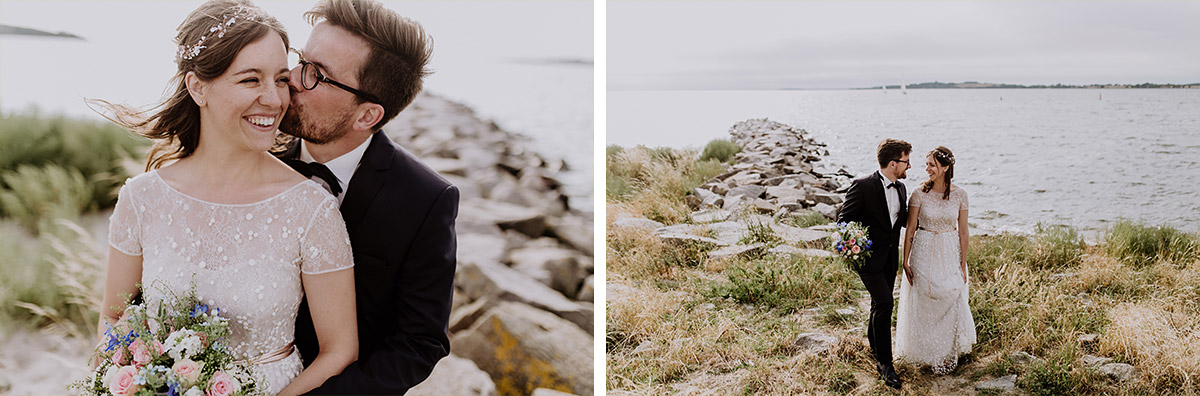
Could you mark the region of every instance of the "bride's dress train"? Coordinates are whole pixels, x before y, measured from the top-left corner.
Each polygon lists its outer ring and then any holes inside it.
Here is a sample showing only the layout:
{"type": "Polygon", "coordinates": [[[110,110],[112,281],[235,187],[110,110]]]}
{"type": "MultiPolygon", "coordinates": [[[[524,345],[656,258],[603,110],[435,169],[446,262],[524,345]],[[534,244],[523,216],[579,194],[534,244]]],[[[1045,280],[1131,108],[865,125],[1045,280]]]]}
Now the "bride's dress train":
{"type": "Polygon", "coordinates": [[[968,209],[966,192],[954,186],[948,200],[942,200],[942,193],[925,193],[918,189],[911,194],[910,207],[920,207],[918,218],[920,227],[913,236],[909,264],[913,274],[913,285],[902,274],[897,316],[896,339],[896,351],[899,358],[914,364],[931,366],[934,372],[941,374],[949,373],[956,367],[958,356],[969,352],[977,339],[974,323],[969,306],[969,282],[964,282],[960,266],[959,234],[956,230],[959,211],[968,209]]]}

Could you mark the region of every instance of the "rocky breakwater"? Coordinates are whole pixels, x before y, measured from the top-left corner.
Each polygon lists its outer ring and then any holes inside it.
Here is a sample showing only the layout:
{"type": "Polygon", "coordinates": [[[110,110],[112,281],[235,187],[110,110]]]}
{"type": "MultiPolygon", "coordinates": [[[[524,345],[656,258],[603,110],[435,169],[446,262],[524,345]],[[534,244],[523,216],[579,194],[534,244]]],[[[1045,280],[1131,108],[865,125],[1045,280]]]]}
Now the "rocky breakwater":
{"type": "Polygon", "coordinates": [[[796,226],[805,223],[825,223],[810,220],[819,216],[832,221],[845,196],[837,191],[843,186],[848,186],[851,174],[842,169],[821,164],[821,156],[829,154],[822,144],[809,138],[806,131],[765,119],[751,119],[736,123],[730,129],[731,140],[743,148],[734,157],[729,170],[693,190],[685,199],[693,211],[688,223],[667,226],[645,219],[618,219],[613,227],[632,227],[653,228],[660,238],[676,242],[709,245],[709,258],[722,258],[762,250],[781,255],[831,256],[830,252],[820,249],[818,241],[828,237],[832,228],[829,224],[806,227],[796,226]]]}
{"type": "Polygon", "coordinates": [[[549,160],[527,149],[527,138],[501,130],[496,124],[479,118],[471,109],[438,96],[423,94],[384,129],[387,135],[460,188],[461,199],[457,222],[457,264],[453,308],[450,321],[451,355],[439,362],[429,380],[409,391],[408,395],[509,395],[550,394],[551,390],[583,395],[593,394],[593,213],[572,210],[555,174],[566,167],[562,160],[549,160]]]}

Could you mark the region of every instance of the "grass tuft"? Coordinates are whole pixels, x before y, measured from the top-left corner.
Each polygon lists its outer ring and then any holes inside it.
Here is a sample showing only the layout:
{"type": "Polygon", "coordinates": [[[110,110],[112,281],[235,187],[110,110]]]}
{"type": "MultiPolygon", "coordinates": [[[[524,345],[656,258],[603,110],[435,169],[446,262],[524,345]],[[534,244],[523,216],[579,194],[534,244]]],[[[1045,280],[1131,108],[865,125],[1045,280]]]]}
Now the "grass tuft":
{"type": "Polygon", "coordinates": [[[714,160],[720,162],[729,162],[737,153],[742,151],[742,147],[738,145],[729,139],[716,139],[709,142],[705,147],[702,153],[699,157],[701,161],[714,160]]]}

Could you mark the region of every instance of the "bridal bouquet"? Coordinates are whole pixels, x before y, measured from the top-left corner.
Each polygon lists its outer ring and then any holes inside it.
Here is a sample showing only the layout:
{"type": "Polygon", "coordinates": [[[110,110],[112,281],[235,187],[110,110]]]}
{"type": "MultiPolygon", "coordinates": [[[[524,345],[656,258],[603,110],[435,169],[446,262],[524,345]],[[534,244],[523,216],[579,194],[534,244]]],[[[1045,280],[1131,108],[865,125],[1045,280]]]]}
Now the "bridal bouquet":
{"type": "Polygon", "coordinates": [[[80,390],[86,395],[234,396],[263,394],[265,387],[258,386],[251,374],[249,362],[236,360],[226,344],[230,332],[228,319],[220,316],[220,309],[200,303],[193,288],[186,296],[161,303],[155,309],[145,303],[127,306],[121,321],[106,330],[104,340],[97,348],[98,366],[89,377],[75,383],[72,387],[80,390]]]}
{"type": "Polygon", "coordinates": [[[866,228],[859,222],[842,222],[837,224],[839,228],[830,236],[831,242],[830,249],[843,259],[849,269],[857,271],[861,268],[872,252],[868,249],[872,246],[872,242],[869,238],[866,228]]]}

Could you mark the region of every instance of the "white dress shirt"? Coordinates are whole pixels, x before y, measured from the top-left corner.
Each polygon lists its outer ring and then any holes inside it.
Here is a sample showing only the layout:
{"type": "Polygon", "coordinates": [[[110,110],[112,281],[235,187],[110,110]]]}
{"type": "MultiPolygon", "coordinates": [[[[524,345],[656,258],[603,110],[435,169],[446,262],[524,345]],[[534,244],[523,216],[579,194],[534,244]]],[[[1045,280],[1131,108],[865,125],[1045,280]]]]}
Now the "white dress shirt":
{"type": "Polygon", "coordinates": [[[883,185],[888,210],[892,225],[895,226],[899,212],[901,199],[898,188],[888,188],[888,185],[896,181],[888,179],[880,170],[881,182],[883,185]]]}
{"type": "MultiPolygon", "coordinates": [[[[343,155],[323,163],[335,175],[343,192],[337,196],[339,204],[343,201],[348,191],[348,184],[359,164],[367,148],[373,139],[373,134],[359,146],[343,155]]],[[[315,161],[307,149],[306,143],[302,139],[301,143],[299,159],[306,162],[313,162],[315,161]]]]}

